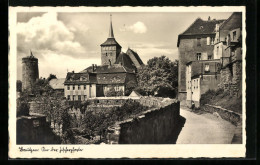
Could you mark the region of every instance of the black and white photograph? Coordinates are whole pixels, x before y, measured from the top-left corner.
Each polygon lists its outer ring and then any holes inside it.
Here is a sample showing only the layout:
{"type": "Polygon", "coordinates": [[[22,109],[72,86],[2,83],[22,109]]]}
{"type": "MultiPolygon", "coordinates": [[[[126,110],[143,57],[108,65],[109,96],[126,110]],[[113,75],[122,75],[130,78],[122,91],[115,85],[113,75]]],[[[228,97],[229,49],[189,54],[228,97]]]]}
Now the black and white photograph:
{"type": "Polygon", "coordinates": [[[9,156],[14,158],[21,157],[28,158],[33,157],[54,158],[62,157],[75,158],[84,157],[89,158],[142,157],[243,157],[245,153],[245,111],[245,78],[245,35],[245,12],[244,7],[185,7],[181,8],[143,7],[134,8],[130,7],[91,8],[79,7],[12,7],[10,13],[9,25],[10,37],[10,45],[9,63],[10,83],[9,96],[12,104],[9,104],[9,134],[10,138],[9,147],[9,156]]]}

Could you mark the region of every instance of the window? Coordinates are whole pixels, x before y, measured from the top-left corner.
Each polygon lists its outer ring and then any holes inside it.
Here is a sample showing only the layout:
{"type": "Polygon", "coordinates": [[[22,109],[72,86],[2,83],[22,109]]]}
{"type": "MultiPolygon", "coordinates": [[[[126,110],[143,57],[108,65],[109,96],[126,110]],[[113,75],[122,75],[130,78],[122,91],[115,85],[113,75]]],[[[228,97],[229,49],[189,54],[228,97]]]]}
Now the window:
{"type": "Polygon", "coordinates": [[[196,86],[198,89],[198,78],[197,81],[197,86],[196,86]]]}
{"type": "Polygon", "coordinates": [[[205,72],[209,72],[210,71],[209,68],[209,64],[205,64],[205,72]]]}
{"type": "Polygon", "coordinates": [[[207,37],[207,45],[210,45],[211,43],[211,38],[209,37],[207,37]]]}
{"type": "Polygon", "coordinates": [[[201,38],[197,38],[197,46],[201,46],[201,38]]]}
{"type": "Polygon", "coordinates": [[[68,90],[70,90],[70,86],[68,84],[67,89],[68,90]]]}
{"type": "Polygon", "coordinates": [[[78,84],[78,90],[82,89],[81,88],[80,84],[79,86],[78,84]]]}
{"type": "Polygon", "coordinates": [[[84,85],[84,91],[86,89],[86,85],[84,85]]]}
{"type": "Polygon", "coordinates": [[[79,94],[78,99],[79,100],[81,100],[81,96],[79,94]]]}
{"type": "Polygon", "coordinates": [[[84,100],[87,100],[87,95],[84,95],[84,100]]]}
{"type": "Polygon", "coordinates": [[[92,84],[90,84],[90,87],[92,87],[92,84]]]}
{"type": "Polygon", "coordinates": [[[208,55],[208,60],[212,60],[212,55],[208,55]]]}
{"type": "Polygon", "coordinates": [[[70,95],[69,96],[68,94],[67,99],[70,100],[70,95]]]}
{"type": "Polygon", "coordinates": [[[233,34],[233,41],[237,40],[236,39],[236,31],[234,31],[233,34]]]}
{"type": "Polygon", "coordinates": [[[73,97],[73,101],[76,100],[76,96],[74,94],[73,97]]]}
{"type": "Polygon", "coordinates": [[[73,90],[75,90],[75,85],[73,85],[73,90]]]}
{"type": "Polygon", "coordinates": [[[211,39],[211,45],[214,45],[214,40],[215,40],[213,36],[211,39]]]}
{"type": "Polygon", "coordinates": [[[201,60],[201,53],[197,53],[197,60],[201,60]]]}

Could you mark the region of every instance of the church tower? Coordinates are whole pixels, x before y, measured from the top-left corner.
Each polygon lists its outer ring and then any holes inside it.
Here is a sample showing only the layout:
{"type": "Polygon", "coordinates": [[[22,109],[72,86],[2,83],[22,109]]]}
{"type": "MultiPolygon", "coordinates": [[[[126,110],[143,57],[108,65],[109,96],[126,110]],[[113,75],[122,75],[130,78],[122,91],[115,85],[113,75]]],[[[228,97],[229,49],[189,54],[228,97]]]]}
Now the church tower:
{"type": "Polygon", "coordinates": [[[109,35],[106,41],[102,44],[101,45],[101,65],[113,65],[116,61],[116,60],[119,55],[121,51],[121,47],[117,42],[114,37],[113,29],[112,24],[112,15],[110,15],[110,20],[109,35]]]}

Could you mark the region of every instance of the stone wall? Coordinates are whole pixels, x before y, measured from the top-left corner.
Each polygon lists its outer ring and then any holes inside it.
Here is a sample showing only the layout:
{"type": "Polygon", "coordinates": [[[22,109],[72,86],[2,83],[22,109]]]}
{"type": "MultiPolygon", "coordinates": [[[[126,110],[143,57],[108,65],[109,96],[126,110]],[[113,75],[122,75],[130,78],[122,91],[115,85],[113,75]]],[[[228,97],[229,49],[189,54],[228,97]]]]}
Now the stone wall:
{"type": "Polygon", "coordinates": [[[238,125],[241,123],[242,119],[242,115],[238,113],[234,112],[230,110],[225,109],[219,106],[215,106],[207,104],[206,104],[202,106],[201,109],[207,112],[209,112],[216,115],[221,117],[223,119],[228,121],[237,126],[238,125]]]}
{"type": "Polygon", "coordinates": [[[108,128],[107,141],[108,144],[174,144],[176,141],[179,132],[178,131],[181,125],[180,118],[179,109],[180,111],[180,105],[179,101],[174,101],[169,99],[167,100],[162,100],[158,99],[156,102],[156,98],[144,98],[139,100],[142,105],[147,105],[151,103],[157,106],[146,111],[140,114],[137,118],[133,118],[123,121],[119,122],[112,126],[108,128]]]}
{"type": "Polygon", "coordinates": [[[50,123],[47,123],[46,120],[46,116],[40,115],[32,115],[30,116],[22,116],[17,118],[17,144],[59,144],[60,142],[60,138],[56,135],[53,132],[50,126],[50,123]]]}
{"type": "Polygon", "coordinates": [[[232,63],[231,63],[227,66],[221,69],[220,74],[220,82],[218,86],[220,88],[224,89],[224,91],[227,91],[231,96],[235,96],[237,97],[241,95],[242,93],[242,62],[240,61],[236,61],[232,63]]]}

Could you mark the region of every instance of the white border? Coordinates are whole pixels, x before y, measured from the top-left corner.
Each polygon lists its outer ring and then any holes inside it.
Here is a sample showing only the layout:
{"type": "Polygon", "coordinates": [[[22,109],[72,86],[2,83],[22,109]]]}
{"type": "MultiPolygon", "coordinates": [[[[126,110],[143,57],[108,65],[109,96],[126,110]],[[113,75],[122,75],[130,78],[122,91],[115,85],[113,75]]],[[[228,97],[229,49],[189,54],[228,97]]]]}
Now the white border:
{"type": "Polygon", "coordinates": [[[246,36],[245,25],[245,6],[221,7],[208,7],[204,6],[198,7],[133,7],[125,6],[123,7],[9,7],[9,33],[10,31],[9,42],[10,49],[9,56],[9,82],[10,86],[9,91],[9,135],[10,139],[9,146],[9,157],[12,158],[123,158],[121,157],[130,158],[192,158],[205,157],[210,158],[233,157],[245,157],[246,147],[245,149],[246,139],[245,121],[246,119],[245,99],[246,83],[245,84],[246,77],[245,70],[246,64],[245,60],[246,48],[245,40],[246,36]],[[168,145],[16,145],[16,52],[16,14],[18,12],[48,12],[46,11],[67,12],[243,12],[243,75],[243,83],[242,87],[243,91],[242,95],[243,107],[242,113],[243,119],[242,125],[243,131],[243,144],[188,144],[168,145]],[[37,152],[32,154],[28,152],[19,152],[19,146],[28,147],[41,149],[42,146],[49,148],[54,147],[58,148],[67,146],[77,148],[79,147],[83,149],[83,152],[73,153],[67,153],[37,152]]]}

